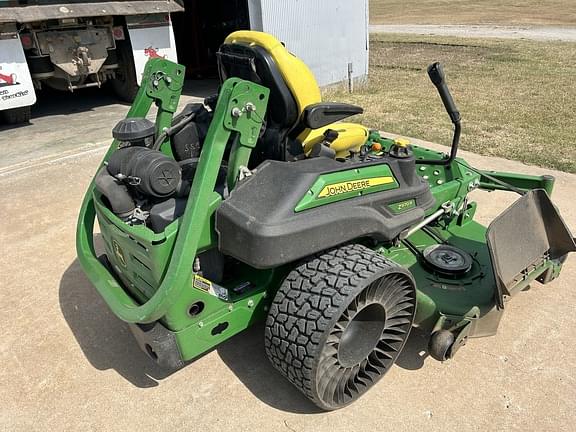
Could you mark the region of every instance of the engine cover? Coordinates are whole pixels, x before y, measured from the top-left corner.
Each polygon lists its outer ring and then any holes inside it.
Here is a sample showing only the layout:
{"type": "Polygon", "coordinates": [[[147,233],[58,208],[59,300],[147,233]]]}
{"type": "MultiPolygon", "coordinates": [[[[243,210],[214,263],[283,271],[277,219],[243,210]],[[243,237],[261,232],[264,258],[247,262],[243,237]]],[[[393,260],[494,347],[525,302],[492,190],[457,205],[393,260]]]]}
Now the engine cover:
{"type": "Polygon", "coordinates": [[[285,264],[337,245],[359,238],[372,238],[382,242],[394,240],[401,232],[424,219],[425,211],[434,205],[435,201],[426,182],[416,175],[414,162],[392,158],[385,158],[372,162],[343,162],[326,158],[315,158],[296,162],[267,161],[260,165],[253,175],[240,182],[216,212],[215,228],[219,236],[219,248],[222,252],[256,268],[270,268],[285,264]]]}

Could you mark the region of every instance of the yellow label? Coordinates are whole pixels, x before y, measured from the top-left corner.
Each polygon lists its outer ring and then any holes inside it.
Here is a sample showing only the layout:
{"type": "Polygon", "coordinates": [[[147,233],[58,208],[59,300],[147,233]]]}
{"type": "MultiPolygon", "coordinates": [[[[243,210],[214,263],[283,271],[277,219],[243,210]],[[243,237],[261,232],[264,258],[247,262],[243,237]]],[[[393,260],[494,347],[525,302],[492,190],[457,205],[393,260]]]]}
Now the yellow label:
{"type": "Polygon", "coordinates": [[[358,180],[337,183],[328,185],[323,188],[318,195],[319,198],[329,197],[351,192],[365,190],[377,186],[394,183],[394,178],[389,176],[384,177],[376,177],[358,180]]]}
{"type": "Polygon", "coordinates": [[[209,291],[212,287],[212,282],[207,279],[202,277],[203,276],[196,275],[194,276],[193,285],[194,287],[205,291],[209,291]]]}

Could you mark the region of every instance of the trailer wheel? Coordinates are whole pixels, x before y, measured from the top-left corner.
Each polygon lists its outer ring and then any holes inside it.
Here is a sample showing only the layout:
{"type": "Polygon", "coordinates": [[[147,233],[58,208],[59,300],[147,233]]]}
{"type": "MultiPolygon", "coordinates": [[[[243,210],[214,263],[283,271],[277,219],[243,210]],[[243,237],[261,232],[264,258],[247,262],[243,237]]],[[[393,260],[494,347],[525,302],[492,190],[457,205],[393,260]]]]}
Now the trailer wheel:
{"type": "Polygon", "coordinates": [[[31,106],[25,106],[27,107],[22,107],[0,111],[1,116],[3,121],[7,124],[13,125],[25,123],[29,123],[31,116],[31,106]]]}
{"type": "Polygon", "coordinates": [[[348,244],[308,258],[290,273],[279,289],[269,311],[265,332],[265,350],[272,364],[291,382],[318,406],[326,410],[333,410],[348,405],[361,396],[390,369],[404,346],[413,322],[416,306],[416,296],[414,280],[409,272],[362,245],[348,244]]]}
{"type": "Polygon", "coordinates": [[[116,53],[118,61],[118,68],[116,71],[116,76],[111,82],[112,88],[121,101],[132,103],[135,98],[139,89],[135,71],[135,67],[132,49],[130,41],[128,39],[124,40],[116,41],[116,53]]]}

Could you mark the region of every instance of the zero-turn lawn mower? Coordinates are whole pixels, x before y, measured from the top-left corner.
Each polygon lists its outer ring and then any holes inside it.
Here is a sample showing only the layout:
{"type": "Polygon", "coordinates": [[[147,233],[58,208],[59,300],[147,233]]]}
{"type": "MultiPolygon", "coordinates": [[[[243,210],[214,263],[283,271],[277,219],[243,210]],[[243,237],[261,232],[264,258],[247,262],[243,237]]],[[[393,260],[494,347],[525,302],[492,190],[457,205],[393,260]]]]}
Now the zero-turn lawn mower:
{"type": "Polygon", "coordinates": [[[507,299],[536,281],[545,284],[556,278],[568,253],[576,250],[575,240],[550,200],[555,178],[478,170],[457,156],[461,118],[445,83],[442,67],[436,63],[427,68],[455,128],[450,155],[389,138],[359,125],[339,121],[363,111],[358,106],[322,102],[319,88],[309,69],[274,37],[260,32],[242,31],[229,35],[217,54],[221,85],[218,95],[176,113],[184,78],[184,67],[163,59],[151,59],[146,66],[141,88],[128,114],[113,130],[114,140],[83,201],[77,231],[77,250],[81,266],[113,312],[128,323],[142,350],[161,366],[177,368],[254,324],[265,321],[264,348],[270,360],[279,371],[319,407],[328,410],[339,409],[360,397],[391,368],[404,346],[413,325],[430,333],[429,354],[440,362],[451,358],[471,338],[495,335],[507,299]],[[522,196],[486,228],[473,220],[477,206],[467,196],[473,189],[511,191],[522,196]],[[97,217],[106,254],[98,257],[94,249],[93,228],[97,217]],[[145,118],[154,102],[158,110],[155,124],[145,118]]]}

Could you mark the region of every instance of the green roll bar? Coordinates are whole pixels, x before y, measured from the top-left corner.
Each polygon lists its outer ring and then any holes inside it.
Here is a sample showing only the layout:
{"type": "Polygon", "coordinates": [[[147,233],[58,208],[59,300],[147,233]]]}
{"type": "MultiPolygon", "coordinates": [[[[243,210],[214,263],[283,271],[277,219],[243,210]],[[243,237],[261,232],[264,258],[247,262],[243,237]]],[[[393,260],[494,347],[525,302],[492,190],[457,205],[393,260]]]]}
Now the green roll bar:
{"type": "MultiPolygon", "coordinates": [[[[167,271],[155,294],[145,304],[138,304],[124,289],[97,257],[94,246],[93,232],[96,213],[93,194],[95,186],[93,179],[84,198],[77,225],[76,244],[78,259],[87,276],[114,313],[124,321],[134,323],[149,323],[160,319],[180,296],[190,275],[192,263],[196,255],[203,226],[209,215],[209,205],[213,197],[214,188],[227,144],[233,131],[238,134],[231,151],[229,171],[229,186],[235,185],[241,167],[247,165],[251,149],[255,146],[259,136],[269,97],[268,89],[252,82],[231,78],[222,84],[216,108],[205,141],[167,271]]],[[[127,117],[145,117],[154,101],[158,107],[156,122],[158,133],[170,126],[173,114],[177,108],[184,77],[184,67],[163,59],[150,59],[146,66],[141,88],[127,117]]],[[[117,147],[115,140],[104,157],[103,164],[117,147]]],[[[168,136],[161,148],[165,153],[171,154],[168,136]]]]}

